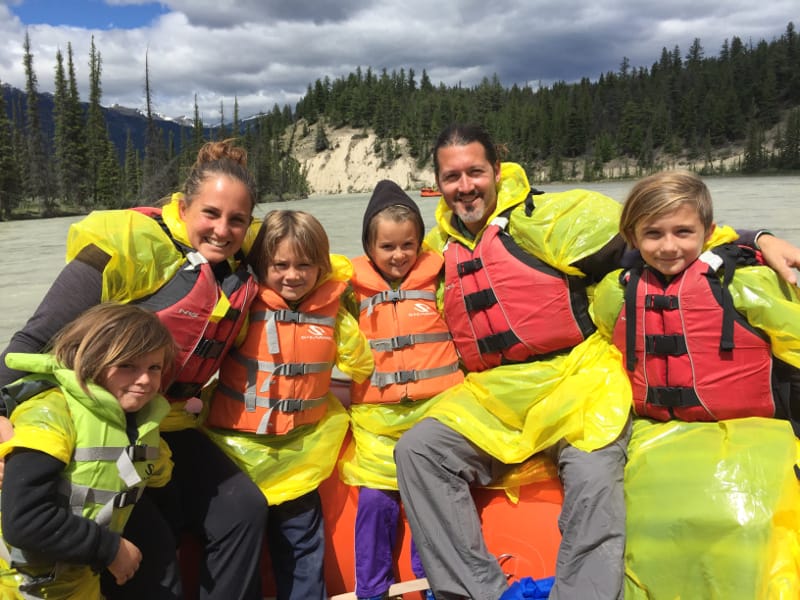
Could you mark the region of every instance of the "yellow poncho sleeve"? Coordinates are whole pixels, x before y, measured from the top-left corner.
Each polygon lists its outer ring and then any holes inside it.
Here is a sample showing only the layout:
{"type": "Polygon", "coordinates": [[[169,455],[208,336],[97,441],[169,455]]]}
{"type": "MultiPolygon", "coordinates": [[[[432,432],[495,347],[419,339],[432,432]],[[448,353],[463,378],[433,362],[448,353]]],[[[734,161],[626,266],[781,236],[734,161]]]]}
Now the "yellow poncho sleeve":
{"type": "Polygon", "coordinates": [[[14,436],[0,445],[0,457],[5,457],[16,448],[22,448],[39,451],[49,455],[68,465],[72,458],[76,437],[76,432],[66,399],[58,387],[54,387],[20,404],[13,412],[10,419],[14,427],[14,436]]]}
{"type": "Polygon", "coordinates": [[[585,275],[572,264],[600,250],[617,234],[621,205],[610,197],[588,190],[577,189],[568,191],[533,196],[534,209],[526,216],[526,205],[520,204],[512,213],[508,230],[513,239],[526,251],[568,275],[585,275]]]}
{"type": "Polygon", "coordinates": [[[126,303],[153,293],[172,277],[183,262],[183,257],[155,220],[134,210],[112,210],[108,211],[95,211],[70,227],[67,240],[67,262],[71,262],[86,246],[94,245],[109,256],[109,260],[103,272],[102,300],[126,303]]]}

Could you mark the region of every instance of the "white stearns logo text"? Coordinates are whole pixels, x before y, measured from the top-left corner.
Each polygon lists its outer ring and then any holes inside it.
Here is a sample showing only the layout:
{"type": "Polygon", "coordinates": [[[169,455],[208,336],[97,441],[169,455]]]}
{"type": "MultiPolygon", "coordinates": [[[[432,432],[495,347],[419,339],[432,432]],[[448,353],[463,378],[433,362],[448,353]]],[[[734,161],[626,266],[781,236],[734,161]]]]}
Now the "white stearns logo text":
{"type": "Polygon", "coordinates": [[[430,315],[434,310],[427,304],[421,302],[417,302],[412,305],[414,312],[410,312],[408,316],[411,317],[420,317],[430,315]]]}
{"type": "Polygon", "coordinates": [[[308,325],[307,328],[308,334],[301,335],[299,339],[306,340],[332,340],[333,338],[331,334],[323,327],[316,325],[308,325]]]}

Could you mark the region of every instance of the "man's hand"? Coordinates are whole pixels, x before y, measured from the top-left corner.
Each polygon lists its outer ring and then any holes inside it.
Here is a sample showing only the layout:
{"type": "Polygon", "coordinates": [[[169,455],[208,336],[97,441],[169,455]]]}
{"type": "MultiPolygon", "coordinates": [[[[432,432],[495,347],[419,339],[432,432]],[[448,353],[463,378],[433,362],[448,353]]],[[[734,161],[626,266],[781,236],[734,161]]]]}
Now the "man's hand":
{"type": "Polygon", "coordinates": [[[763,234],[758,237],[758,245],[766,263],[783,279],[789,283],[795,285],[797,284],[797,272],[794,270],[800,268],[800,249],[787,241],[772,235],[767,234],[763,234]]]}

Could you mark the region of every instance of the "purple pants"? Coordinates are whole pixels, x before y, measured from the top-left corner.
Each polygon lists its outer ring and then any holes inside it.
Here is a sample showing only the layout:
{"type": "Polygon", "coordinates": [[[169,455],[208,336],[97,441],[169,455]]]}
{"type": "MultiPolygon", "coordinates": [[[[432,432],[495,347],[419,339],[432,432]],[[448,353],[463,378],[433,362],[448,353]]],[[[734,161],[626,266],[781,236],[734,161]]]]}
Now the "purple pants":
{"type": "MultiPolygon", "coordinates": [[[[361,487],[359,491],[358,507],[355,524],[355,552],[356,594],[358,598],[367,598],[384,594],[395,581],[393,569],[393,555],[398,534],[400,507],[400,499],[399,492],[361,487]]],[[[412,539],[411,550],[411,565],[414,575],[418,578],[425,577],[423,567],[412,539]]]]}

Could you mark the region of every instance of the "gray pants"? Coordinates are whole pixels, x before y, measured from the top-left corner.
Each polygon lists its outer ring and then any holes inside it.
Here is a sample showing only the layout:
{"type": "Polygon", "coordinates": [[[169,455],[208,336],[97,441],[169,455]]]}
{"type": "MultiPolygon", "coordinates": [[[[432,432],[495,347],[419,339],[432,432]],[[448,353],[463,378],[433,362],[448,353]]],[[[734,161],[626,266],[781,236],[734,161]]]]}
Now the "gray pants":
{"type": "MultiPolygon", "coordinates": [[[[497,600],[507,588],[506,577],[494,556],[489,553],[482,536],[480,520],[469,487],[487,485],[512,467],[492,458],[457,432],[430,417],[421,421],[401,437],[395,449],[399,489],[414,538],[429,581],[437,600],[469,598],[476,600],[497,600]]],[[[604,448],[591,452],[583,452],[563,442],[547,450],[557,467],[564,490],[564,500],[559,522],[562,538],[557,560],[556,581],[550,595],[551,600],[615,600],[622,597],[624,568],[625,514],[623,479],[630,428],[630,421],[618,439],[604,448]]]]}

